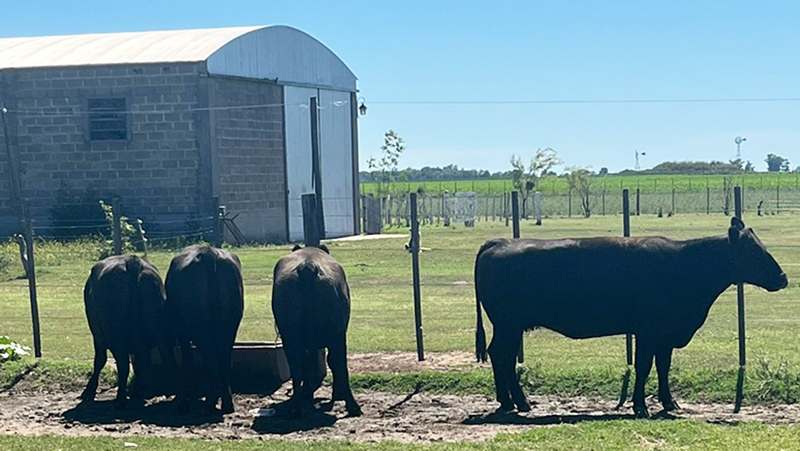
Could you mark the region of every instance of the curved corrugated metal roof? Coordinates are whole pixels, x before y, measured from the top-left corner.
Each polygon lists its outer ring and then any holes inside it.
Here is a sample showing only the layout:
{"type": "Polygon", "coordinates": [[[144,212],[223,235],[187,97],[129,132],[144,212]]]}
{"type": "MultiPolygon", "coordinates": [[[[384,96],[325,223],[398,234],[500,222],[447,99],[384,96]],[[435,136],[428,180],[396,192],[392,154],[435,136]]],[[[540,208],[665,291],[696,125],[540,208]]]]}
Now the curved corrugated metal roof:
{"type": "Polygon", "coordinates": [[[241,36],[250,32],[268,27],[261,26],[228,28],[116,33],[14,38],[0,38],[0,69],[8,69],[103,65],[145,63],[190,62],[204,61],[219,49],[241,36]]]}

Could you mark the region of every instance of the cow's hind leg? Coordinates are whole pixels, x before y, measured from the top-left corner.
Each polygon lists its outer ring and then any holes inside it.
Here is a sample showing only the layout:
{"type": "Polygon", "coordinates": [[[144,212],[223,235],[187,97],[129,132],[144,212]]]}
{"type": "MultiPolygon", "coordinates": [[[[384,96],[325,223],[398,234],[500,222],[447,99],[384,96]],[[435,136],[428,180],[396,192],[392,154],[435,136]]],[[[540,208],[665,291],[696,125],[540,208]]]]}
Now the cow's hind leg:
{"type": "Polygon", "coordinates": [[[116,350],[112,349],[112,353],[116,361],[118,376],[118,390],[115,402],[115,408],[120,409],[125,409],[127,402],[127,383],[130,372],[130,366],[129,355],[126,350],[116,350]]]}
{"type": "Polygon", "coordinates": [[[293,339],[284,335],[283,338],[283,343],[292,381],[292,395],[290,401],[290,416],[297,418],[302,417],[303,390],[303,383],[305,376],[305,351],[301,344],[300,344],[293,339]]]}
{"type": "Polygon", "coordinates": [[[633,404],[634,412],[637,418],[647,418],[649,415],[645,401],[644,389],[646,381],[651,369],[654,355],[652,345],[648,339],[636,336],[635,365],[636,375],[633,396],[633,404]]]}
{"type": "Polygon", "coordinates": [[[659,398],[665,411],[667,412],[676,410],[680,408],[672,397],[669,386],[669,373],[671,364],[672,352],[672,347],[666,346],[659,349],[656,353],[655,357],[659,383],[659,398]]]}
{"type": "Polygon", "coordinates": [[[81,395],[81,399],[88,401],[94,400],[98,385],[100,373],[107,361],[107,349],[105,343],[101,340],[94,338],[94,351],[95,351],[93,367],[93,371],[87,386],[81,395]]]}
{"type": "Polygon", "coordinates": [[[500,405],[499,411],[508,411],[513,410],[514,405],[510,398],[508,388],[501,367],[502,353],[498,349],[498,342],[496,334],[492,339],[488,349],[489,354],[494,376],[496,392],[496,398],[500,405]]]}
{"type": "Polygon", "coordinates": [[[349,385],[349,372],[347,366],[347,356],[345,331],[329,346],[328,363],[331,369],[333,380],[333,390],[332,401],[339,400],[344,400],[346,404],[346,408],[349,416],[353,417],[362,415],[361,408],[355,399],[349,385]]]}
{"type": "Polygon", "coordinates": [[[519,350],[519,345],[522,335],[521,331],[509,332],[495,329],[495,334],[489,348],[495,379],[498,400],[501,404],[501,410],[507,411],[512,410],[515,404],[520,413],[530,411],[530,406],[518,382],[515,369],[516,356],[519,350]]]}
{"type": "Polygon", "coordinates": [[[230,385],[232,369],[232,353],[233,341],[224,349],[219,351],[220,358],[219,363],[222,376],[222,384],[219,388],[222,400],[221,405],[222,413],[227,414],[234,412],[234,407],[230,385]]]}

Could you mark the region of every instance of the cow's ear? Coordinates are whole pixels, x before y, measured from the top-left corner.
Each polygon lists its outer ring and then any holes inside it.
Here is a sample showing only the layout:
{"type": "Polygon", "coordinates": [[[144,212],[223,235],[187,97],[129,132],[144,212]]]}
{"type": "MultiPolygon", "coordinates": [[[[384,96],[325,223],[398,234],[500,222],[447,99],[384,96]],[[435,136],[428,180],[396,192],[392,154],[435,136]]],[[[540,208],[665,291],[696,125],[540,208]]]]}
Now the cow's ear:
{"type": "Polygon", "coordinates": [[[731,227],[740,230],[744,230],[745,226],[745,225],[741,219],[735,216],[731,218],[731,227]]]}
{"type": "Polygon", "coordinates": [[[329,248],[325,245],[324,244],[320,244],[319,247],[319,249],[323,250],[325,253],[330,254],[329,248]]]}
{"type": "Polygon", "coordinates": [[[298,251],[296,250],[302,249],[302,246],[298,244],[297,244],[293,247],[292,252],[298,251]]]}
{"type": "Polygon", "coordinates": [[[735,244],[738,242],[741,232],[737,227],[731,226],[729,229],[729,241],[731,244],[735,244]]]}

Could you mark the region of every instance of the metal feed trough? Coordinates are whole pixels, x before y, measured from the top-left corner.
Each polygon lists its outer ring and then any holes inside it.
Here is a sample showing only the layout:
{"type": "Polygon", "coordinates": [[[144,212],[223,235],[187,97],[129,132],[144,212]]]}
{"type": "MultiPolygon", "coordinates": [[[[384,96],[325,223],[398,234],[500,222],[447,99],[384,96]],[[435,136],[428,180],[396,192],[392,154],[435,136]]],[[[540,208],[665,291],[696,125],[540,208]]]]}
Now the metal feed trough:
{"type": "MultiPolygon", "coordinates": [[[[283,347],[282,342],[236,342],[233,347],[232,358],[231,388],[234,393],[247,394],[261,394],[270,395],[280,388],[282,384],[290,379],[290,371],[283,347]]],[[[161,379],[157,380],[147,380],[145,385],[155,392],[147,394],[150,395],[175,393],[176,382],[161,379]]],[[[318,375],[321,380],[326,374],[325,353],[320,353],[317,363],[318,375]]],[[[201,367],[201,357],[193,345],[193,364],[198,371],[192,371],[194,375],[202,374],[201,367]]],[[[150,374],[167,374],[163,371],[158,370],[164,366],[160,357],[153,359],[156,369],[150,374]]],[[[182,361],[180,348],[176,347],[175,352],[178,362],[182,361]]],[[[198,378],[189,382],[196,387],[202,383],[198,378]]]]}

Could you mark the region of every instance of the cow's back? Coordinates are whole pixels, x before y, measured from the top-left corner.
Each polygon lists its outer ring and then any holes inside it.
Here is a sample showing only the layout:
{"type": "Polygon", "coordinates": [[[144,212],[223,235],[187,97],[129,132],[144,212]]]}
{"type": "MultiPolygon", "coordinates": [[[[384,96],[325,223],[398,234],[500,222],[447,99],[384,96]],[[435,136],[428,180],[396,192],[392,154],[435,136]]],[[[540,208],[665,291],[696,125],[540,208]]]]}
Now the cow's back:
{"type": "Polygon", "coordinates": [[[138,350],[147,350],[157,345],[157,341],[163,332],[164,326],[162,309],[165,298],[164,287],[157,269],[147,261],[134,256],[113,256],[100,261],[93,267],[84,289],[84,298],[88,322],[93,335],[101,337],[112,348],[125,347],[131,352],[138,350]]]}
{"type": "Polygon", "coordinates": [[[241,265],[237,256],[225,250],[201,245],[194,245],[186,248],[173,259],[166,280],[167,301],[169,306],[170,313],[178,328],[189,331],[190,336],[206,333],[221,334],[232,340],[240,322],[244,309],[241,265]]]}
{"type": "Polygon", "coordinates": [[[324,334],[341,332],[347,329],[350,313],[350,294],[344,271],[340,264],[326,252],[313,247],[306,247],[281,258],[276,265],[274,272],[273,297],[272,302],[273,313],[280,329],[285,330],[306,327],[324,334]]]}
{"type": "Polygon", "coordinates": [[[633,327],[632,321],[637,320],[636,326],[647,327],[646,321],[641,321],[642,315],[668,308],[671,288],[663,283],[679,269],[676,264],[681,246],[673,241],[658,237],[643,238],[600,238],[545,240],[495,240],[486,243],[477,257],[475,275],[476,293],[492,321],[511,322],[526,328],[546,327],[575,338],[623,333],[633,327]]]}

